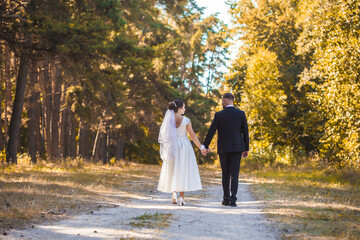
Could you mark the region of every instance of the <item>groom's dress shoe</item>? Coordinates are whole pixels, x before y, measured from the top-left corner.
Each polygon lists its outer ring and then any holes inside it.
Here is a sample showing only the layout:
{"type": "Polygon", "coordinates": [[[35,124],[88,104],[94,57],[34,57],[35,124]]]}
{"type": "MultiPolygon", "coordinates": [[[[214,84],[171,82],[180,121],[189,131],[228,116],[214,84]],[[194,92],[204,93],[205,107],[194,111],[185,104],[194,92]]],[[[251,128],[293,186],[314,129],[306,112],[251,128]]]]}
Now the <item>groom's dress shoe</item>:
{"type": "Polygon", "coordinates": [[[233,207],[237,207],[237,204],[234,202],[230,202],[230,206],[233,207]]]}
{"type": "Polygon", "coordinates": [[[225,200],[223,200],[222,203],[222,205],[227,206],[231,205],[230,204],[230,202],[225,200]]]}

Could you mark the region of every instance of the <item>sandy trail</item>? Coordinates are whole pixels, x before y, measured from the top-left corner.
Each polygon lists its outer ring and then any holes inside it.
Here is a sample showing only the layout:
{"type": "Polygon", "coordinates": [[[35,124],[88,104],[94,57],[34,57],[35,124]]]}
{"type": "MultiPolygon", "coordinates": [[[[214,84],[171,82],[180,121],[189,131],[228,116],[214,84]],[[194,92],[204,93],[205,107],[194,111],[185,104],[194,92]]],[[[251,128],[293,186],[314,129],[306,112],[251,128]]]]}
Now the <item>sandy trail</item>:
{"type": "Polygon", "coordinates": [[[12,230],[6,239],[129,239],[225,239],[249,239],[265,240],[278,239],[278,233],[273,223],[268,222],[261,210],[261,202],[255,200],[250,194],[246,183],[240,181],[238,195],[237,208],[221,206],[222,192],[221,185],[219,184],[208,187],[202,191],[194,192],[185,197],[186,206],[171,205],[171,195],[153,191],[143,195],[132,195],[132,200],[125,204],[120,202],[116,208],[109,208],[78,216],[52,224],[36,225],[34,229],[12,230]],[[154,229],[133,227],[129,223],[134,220],[133,218],[144,214],[145,213],[151,214],[158,213],[169,213],[173,214],[170,226],[163,229],[154,229]]]}

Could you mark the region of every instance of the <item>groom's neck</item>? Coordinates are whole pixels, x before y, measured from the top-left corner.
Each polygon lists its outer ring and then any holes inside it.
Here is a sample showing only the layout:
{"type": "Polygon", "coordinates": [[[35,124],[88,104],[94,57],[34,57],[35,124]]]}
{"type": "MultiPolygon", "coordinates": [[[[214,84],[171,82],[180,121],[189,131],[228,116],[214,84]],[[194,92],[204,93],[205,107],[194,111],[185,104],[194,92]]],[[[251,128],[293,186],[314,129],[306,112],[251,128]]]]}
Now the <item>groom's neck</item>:
{"type": "Polygon", "coordinates": [[[234,105],[233,101],[229,101],[226,106],[227,107],[234,107],[234,105]]]}

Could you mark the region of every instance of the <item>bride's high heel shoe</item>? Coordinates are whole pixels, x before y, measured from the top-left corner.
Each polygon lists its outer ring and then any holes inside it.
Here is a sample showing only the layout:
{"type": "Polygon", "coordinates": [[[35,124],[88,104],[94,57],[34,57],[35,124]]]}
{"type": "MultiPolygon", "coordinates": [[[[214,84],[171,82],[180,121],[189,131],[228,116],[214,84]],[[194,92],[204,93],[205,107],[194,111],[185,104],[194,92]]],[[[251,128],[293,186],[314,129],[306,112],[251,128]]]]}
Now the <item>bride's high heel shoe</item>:
{"type": "Polygon", "coordinates": [[[178,201],[178,205],[183,206],[181,205],[185,205],[185,201],[184,200],[182,197],[179,197],[178,201]]]}
{"type": "Polygon", "coordinates": [[[178,201],[176,192],[173,192],[172,197],[172,202],[173,204],[177,204],[178,201]]]}

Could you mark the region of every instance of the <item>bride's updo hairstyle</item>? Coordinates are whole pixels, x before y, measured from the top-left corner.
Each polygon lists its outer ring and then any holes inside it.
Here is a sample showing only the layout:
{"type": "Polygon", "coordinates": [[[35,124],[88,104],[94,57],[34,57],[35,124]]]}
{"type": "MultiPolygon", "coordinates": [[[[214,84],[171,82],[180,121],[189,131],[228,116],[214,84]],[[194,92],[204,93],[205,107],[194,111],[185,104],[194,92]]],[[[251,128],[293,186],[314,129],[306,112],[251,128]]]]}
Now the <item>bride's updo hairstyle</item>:
{"type": "Polygon", "coordinates": [[[173,101],[169,103],[168,108],[170,110],[174,110],[174,112],[177,112],[179,108],[182,108],[184,103],[183,104],[183,100],[179,99],[174,99],[173,101]]]}

